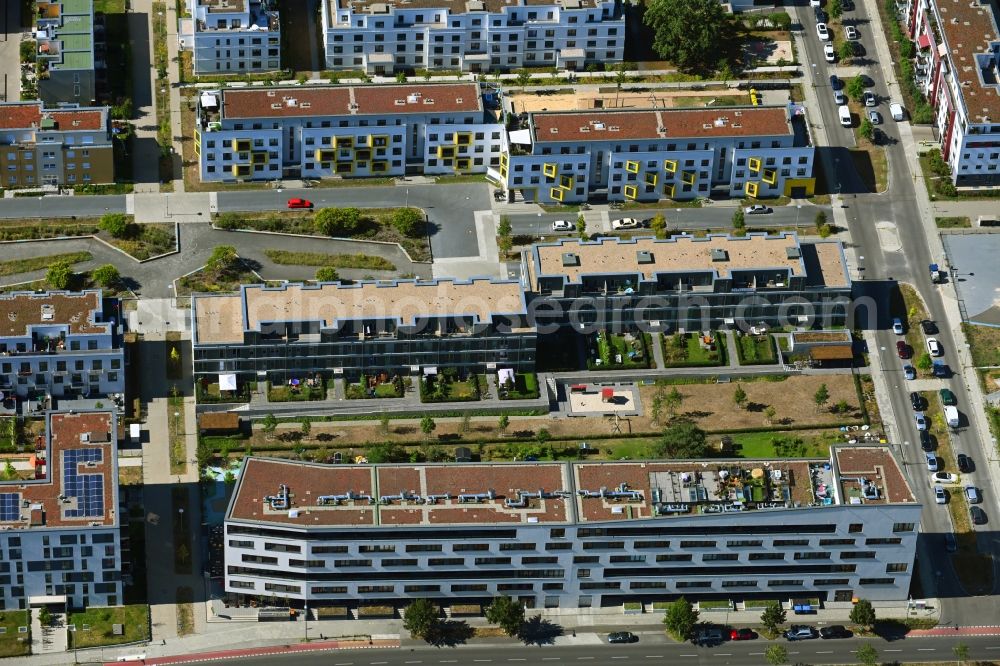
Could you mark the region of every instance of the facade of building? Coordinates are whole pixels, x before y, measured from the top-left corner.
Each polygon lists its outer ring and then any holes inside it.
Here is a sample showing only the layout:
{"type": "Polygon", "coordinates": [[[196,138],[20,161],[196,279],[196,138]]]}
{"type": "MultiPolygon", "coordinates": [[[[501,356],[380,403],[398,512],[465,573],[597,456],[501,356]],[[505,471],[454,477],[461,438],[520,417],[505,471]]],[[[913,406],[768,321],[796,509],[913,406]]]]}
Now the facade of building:
{"type": "Polygon", "coordinates": [[[122,603],[122,565],[119,529],[116,419],[113,413],[104,411],[53,413],[46,416],[46,445],[34,454],[35,474],[30,478],[0,483],[0,604],[3,609],[23,609],[39,605],[65,604],[69,608],[118,605],[122,603]]]}
{"type": "Polygon", "coordinates": [[[683,235],[661,240],[650,238],[603,238],[592,241],[569,239],[535,245],[522,254],[522,275],[534,306],[540,298],[548,301],[551,307],[532,307],[534,325],[543,333],[552,324],[576,331],[602,329],[630,330],[636,327],[664,333],[691,332],[723,328],[843,326],[849,324],[851,283],[840,242],[800,242],[795,234],[751,234],[741,238],[716,235],[700,238],[683,235]]]}
{"type": "Polygon", "coordinates": [[[828,460],[730,460],[647,462],[381,465],[326,465],[274,459],[247,458],[225,518],[225,590],[232,595],[268,603],[318,606],[403,605],[415,597],[433,598],[444,605],[487,602],[496,594],[515,596],[531,608],[610,608],[628,601],[650,602],[684,596],[702,599],[794,598],[904,600],[908,596],[921,510],[892,454],[886,447],[834,447],[828,460]]]}
{"type": "Polygon", "coordinates": [[[124,354],[120,330],[114,320],[114,315],[106,311],[106,306],[98,289],[79,293],[61,292],[38,293],[16,292],[0,295],[0,390],[8,397],[15,395],[19,398],[102,396],[124,392],[124,354]]]}
{"type": "Polygon", "coordinates": [[[107,107],[92,107],[45,109],[40,102],[14,102],[0,105],[0,186],[11,189],[114,183],[114,152],[107,107]]]}
{"type": "Polygon", "coordinates": [[[196,378],[220,379],[231,374],[240,382],[266,380],[284,384],[293,379],[344,377],[355,381],[359,376],[426,374],[454,368],[463,372],[510,368],[520,372],[534,367],[535,333],[526,322],[525,294],[517,282],[480,279],[468,281],[436,280],[364,281],[349,285],[325,284],[312,286],[292,285],[274,288],[245,284],[238,295],[202,295],[193,297],[193,331],[194,371],[196,378]]]}
{"type": "Polygon", "coordinates": [[[951,169],[953,183],[957,186],[1000,186],[1000,34],[997,3],[974,0],[965,3],[949,0],[908,0],[903,21],[917,46],[914,74],[915,81],[933,108],[935,137],[940,141],[942,154],[951,169]]]}
{"type": "Polygon", "coordinates": [[[490,94],[483,96],[477,83],[398,85],[232,89],[204,93],[200,96],[196,122],[195,142],[202,181],[273,180],[284,177],[317,178],[331,177],[401,176],[409,173],[440,174],[485,173],[490,166],[499,167],[502,129],[495,110],[485,107],[495,100],[490,94]]]}
{"type": "Polygon", "coordinates": [[[324,0],[321,4],[327,70],[362,70],[370,74],[390,74],[395,71],[444,70],[471,72],[501,71],[529,67],[559,68],[565,70],[581,70],[590,65],[619,63],[623,58],[625,27],[623,3],[617,0],[449,0],[412,3],[407,0],[373,1],[324,0]]]}
{"type": "Polygon", "coordinates": [[[529,114],[526,127],[506,132],[500,166],[488,173],[515,199],[542,203],[583,202],[594,196],[605,196],[610,201],[655,201],[666,198],[682,200],[706,197],[720,191],[727,196],[757,198],[813,194],[815,182],[813,175],[814,151],[800,105],[783,107],[745,107],[537,112],[529,114]]]}
{"type": "Polygon", "coordinates": [[[188,8],[192,18],[183,20],[180,38],[181,47],[193,51],[193,74],[198,75],[222,75],[273,71],[281,69],[281,37],[277,0],[187,0],[188,8]]]}
{"type": "Polygon", "coordinates": [[[95,55],[95,21],[93,0],[37,0],[34,35],[37,45],[37,59],[41,66],[38,84],[39,98],[46,104],[67,103],[90,105],[96,101],[97,66],[104,66],[95,55]]]}

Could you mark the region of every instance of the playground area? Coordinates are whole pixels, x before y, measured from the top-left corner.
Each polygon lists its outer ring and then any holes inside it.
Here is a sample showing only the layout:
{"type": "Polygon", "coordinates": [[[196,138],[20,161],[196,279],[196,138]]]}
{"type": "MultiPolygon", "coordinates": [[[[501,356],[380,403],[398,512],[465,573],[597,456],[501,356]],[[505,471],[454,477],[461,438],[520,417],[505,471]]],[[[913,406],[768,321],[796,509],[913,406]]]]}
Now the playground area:
{"type": "Polygon", "coordinates": [[[602,415],[616,413],[624,415],[638,415],[641,410],[639,392],[636,387],[607,387],[595,385],[573,385],[567,387],[567,394],[570,414],[582,416],[602,415]]]}

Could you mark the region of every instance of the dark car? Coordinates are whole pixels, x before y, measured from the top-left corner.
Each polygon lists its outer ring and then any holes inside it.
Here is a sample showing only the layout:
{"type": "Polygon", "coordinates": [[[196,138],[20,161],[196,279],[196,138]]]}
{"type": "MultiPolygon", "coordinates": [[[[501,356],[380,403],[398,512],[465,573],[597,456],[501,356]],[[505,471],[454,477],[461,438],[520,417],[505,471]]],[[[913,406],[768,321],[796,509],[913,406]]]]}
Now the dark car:
{"type": "Polygon", "coordinates": [[[700,630],[696,633],[693,640],[694,644],[701,646],[714,646],[723,643],[723,633],[721,628],[717,627],[708,627],[700,630]]]}
{"type": "Polygon", "coordinates": [[[608,635],[608,644],[629,643],[639,642],[638,636],[630,632],[615,632],[608,635]]]}
{"type": "Polygon", "coordinates": [[[913,410],[918,411],[922,410],[924,407],[924,400],[919,392],[910,392],[910,399],[913,410]]]}
{"type": "Polygon", "coordinates": [[[842,81],[833,73],[830,77],[830,85],[833,90],[840,90],[843,85],[842,81]]]}
{"type": "Polygon", "coordinates": [[[813,627],[802,625],[792,625],[784,634],[785,638],[790,641],[804,640],[816,638],[816,631],[813,627]]]}
{"type": "Polygon", "coordinates": [[[946,388],[939,389],[939,393],[942,403],[946,406],[953,406],[957,405],[957,399],[955,395],[951,390],[946,388]]]}
{"type": "Polygon", "coordinates": [[[934,361],[933,363],[932,370],[933,376],[939,378],[948,378],[950,375],[950,370],[948,365],[940,361],[934,361]]]}
{"type": "Polygon", "coordinates": [[[949,532],[944,534],[945,545],[946,551],[950,553],[957,552],[958,547],[957,540],[954,534],[949,532]]]}
{"type": "Polygon", "coordinates": [[[849,638],[854,635],[842,625],[833,625],[831,626],[824,627],[819,630],[821,638],[826,639],[834,639],[849,638]]]}
{"type": "Polygon", "coordinates": [[[742,628],[738,629],[734,629],[730,631],[730,640],[737,641],[752,640],[756,639],[757,635],[754,631],[748,628],[742,628]]]}
{"type": "Polygon", "coordinates": [[[971,506],[970,509],[970,514],[972,522],[977,525],[981,525],[986,524],[987,520],[986,514],[983,509],[977,506],[971,506]]]}
{"type": "Polygon", "coordinates": [[[919,431],[920,444],[923,451],[930,452],[934,451],[935,447],[934,442],[930,433],[926,430],[919,431]]]}
{"type": "Polygon", "coordinates": [[[957,459],[957,465],[960,472],[965,473],[971,473],[973,470],[973,464],[971,458],[965,454],[958,454],[957,459]]]}
{"type": "Polygon", "coordinates": [[[930,320],[921,320],[920,325],[922,330],[925,335],[934,335],[939,332],[938,328],[934,322],[930,320]]]}
{"type": "Polygon", "coordinates": [[[897,353],[900,359],[909,359],[912,355],[912,351],[905,341],[899,340],[896,344],[897,349],[897,353]]]}

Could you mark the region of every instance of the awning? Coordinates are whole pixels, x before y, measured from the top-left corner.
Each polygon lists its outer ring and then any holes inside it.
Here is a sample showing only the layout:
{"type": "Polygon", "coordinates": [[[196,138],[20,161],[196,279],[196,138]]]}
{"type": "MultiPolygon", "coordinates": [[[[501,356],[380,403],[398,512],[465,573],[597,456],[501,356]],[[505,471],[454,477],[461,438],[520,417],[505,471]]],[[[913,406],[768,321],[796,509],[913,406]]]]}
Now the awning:
{"type": "Polygon", "coordinates": [[[498,381],[500,386],[509,381],[512,385],[515,380],[514,371],[511,369],[500,369],[498,372],[498,381]]]}
{"type": "Polygon", "coordinates": [[[237,390],[237,386],[236,375],[231,373],[219,375],[219,389],[220,391],[224,390],[233,391],[237,390]]]}
{"type": "Polygon", "coordinates": [[[390,53],[372,53],[367,55],[367,61],[371,64],[388,64],[393,63],[393,55],[390,53]]]}
{"type": "Polygon", "coordinates": [[[514,144],[529,145],[532,143],[531,138],[531,131],[528,129],[524,129],[520,130],[516,130],[509,132],[509,141],[514,144]]]}
{"type": "Polygon", "coordinates": [[[929,34],[925,33],[918,38],[918,45],[920,49],[926,49],[930,47],[930,39],[929,34]]]}

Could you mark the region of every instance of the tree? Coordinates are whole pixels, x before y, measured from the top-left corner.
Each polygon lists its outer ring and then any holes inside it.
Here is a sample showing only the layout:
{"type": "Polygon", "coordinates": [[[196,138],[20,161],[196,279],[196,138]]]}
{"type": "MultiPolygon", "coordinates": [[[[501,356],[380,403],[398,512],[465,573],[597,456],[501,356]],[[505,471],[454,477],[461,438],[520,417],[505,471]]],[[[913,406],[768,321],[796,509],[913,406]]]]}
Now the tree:
{"type": "Polygon", "coordinates": [[[311,419],[308,417],[303,417],[300,423],[300,429],[303,436],[307,438],[311,431],[311,419]]]}
{"type": "Polygon", "coordinates": [[[265,434],[265,438],[269,440],[272,439],[278,423],[276,418],[273,413],[268,413],[262,418],[261,423],[262,430],[265,434]]]}
{"type": "Polygon", "coordinates": [[[513,246],[513,242],[512,233],[513,231],[509,216],[502,215],[497,226],[497,245],[502,257],[509,253],[513,246]]]}
{"type": "Polygon", "coordinates": [[[690,602],[682,597],[668,605],[663,621],[668,632],[680,641],[686,641],[691,637],[699,615],[690,602]]]}
{"type": "Polygon", "coordinates": [[[765,410],[765,418],[768,424],[773,424],[776,414],[776,410],[774,406],[769,405],[765,410]]]}
{"type": "Polygon", "coordinates": [[[108,288],[114,287],[120,283],[121,277],[117,268],[111,264],[105,264],[94,269],[91,273],[93,280],[103,287],[108,288]]]}
{"type": "Polygon", "coordinates": [[[742,208],[737,208],[733,215],[732,220],[732,224],[734,229],[741,230],[745,228],[745,214],[742,208]]]}
{"type": "Polygon", "coordinates": [[[541,447],[544,447],[547,442],[551,439],[551,434],[548,429],[543,427],[539,429],[536,433],[536,440],[541,447]]]}
{"type": "Polygon", "coordinates": [[[586,240],[587,236],[587,226],[585,218],[583,214],[579,214],[576,223],[576,230],[578,235],[581,239],[586,240]]]}
{"type": "Polygon", "coordinates": [[[748,397],[741,385],[737,383],[737,386],[734,392],[733,399],[734,404],[740,409],[744,409],[747,403],[748,397]]]}
{"type": "Polygon", "coordinates": [[[657,238],[665,238],[666,236],[667,224],[665,216],[661,214],[657,214],[650,220],[650,228],[654,233],[657,238]]]}
{"type": "Polygon", "coordinates": [[[666,428],[661,439],[653,447],[653,452],[656,457],[675,458],[702,458],[707,451],[706,436],[705,432],[689,421],[684,421],[672,425],[666,428]]]}
{"type": "Polygon", "coordinates": [[[39,612],[39,621],[42,625],[47,626],[52,622],[52,616],[50,611],[47,607],[43,606],[39,612]]]}
{"type": "Polygon", "coordinates": [[[497,426],[498,432],[502,435],[506,434],[510,421],[508,416],[505,414],[499,417],[497,426]]]}
{"type": "Polygon", "coordinates": [[[517,634],[524,622],[524,608],[522,604],[507,595],[495,597],[492,602],[485,610],[485,618],[491,623],[499,626],[507,635],[512,636],[517,634]]]}
{"type": "Polygon", "coordinates": [[[112,107],[111,114],[113,119],[120,120],[128,120],[132,118],[134,112],[133,101],[129,98],[124,98],[112,107]]]}
{"type": "Polygon", "coordinates": [[[652,421],[655,425],[659,425],[661,416],[665,400],[665,396],[658,393],[653,396],[650,412],[650,416],[652,421]]]}
{"type": "Polygon", "coordinates": [[[393,213],[391,219],[391,224],[403,235],[407,237],[420,237],[426,229],[424,214],[419,210],[414,208],[406,207],[397,209],[393,213]]]}
{"type": "Polygon", "coordinates": [[[856,101],[861,101],[865,91],[865,80],[862,74],[858,74],[849,80],[846,85],[845,91],[848,96],[856,101]]]}
{"type": "Polygon", "coordinates": [[[46,273],[45,281],[52,289],[68,289],[72,283],[75,275],[70,264],[64,261],[58,261],[50,265],[46,273]]]}
{"type": "Polygon", "coordinates": [[[98,227],[102,230],[108,233],[115,238],[125,238],[130,235],[131,229],[131,225],[127,215],[120,213],[108,213],[101,216],[98,227]]]}
{"type": "Polygon", "coordinates": [[[429,599],[417,599],[407,606],[403,614],[403,627],[410,632],[412,638],[426,639],[432,635],[438,624],[438,609],[429,599]]]}
{"type": "Polygon", "coordinates": [[[394,462],[402,462],[408,459],[407,453],[400,445],[389,442],[369,444],[365,449],[365,457],[369,463],[376,464],[394,462]]]}
{"type": "Polygon", "coordinates": [[[670,392],[666,397],[664,403],[672,418],[675,415],[676,411],[681,405],[683,401],[683,396],[675,386],[674,386],[670,392]]]}
{"type": "Polygon", "coordinates": [[[839,46],[838,55],[842,61],[849,61],[855,56],[855,42],[846,40],[839,46]]]}
{"type": "Polygon", "coordinates": [[[925,371],[930,370],[933,366],[933,362],[928,352],[924,352],[917,357],[914,364],[919,369],[925,371]]]}
{"type": "Polygon", "coordinates": [[[387,412],[383,411],[379,415],[380,427],[380,432],[384,435],[390,435],[390,418],[387,412]]]}
{"type": "Polygon", "coordinates": [[[717,0],[651,0],[648,4],[643,20],[654,32],[653,49],[663,58],[683,70],[706,72],[714,70],[717,64],[739,43],[737,22],[717,0]]]}
{"type": "Polygon", "coordinates": [[[420,428],[425,437],[429,437],[436,427],[436,423],[432,417],[426,414],[420,421],[420,428]]]}
{"type": "Polygon", "coordinates": [[[359,209],[351,207],[343,208],[322,208],[315,214],[314,223],[318,231],[327,236],[350,236],[358,231],[362,222],[362,217],[359,209]]]}
{"type": "Polygon", "coordinates": [[[788,662],[788,655],[786,647],[780,644],[775,644],[769,646],[765,651],[765,657],[769,664],[773,666],[780,666],[788,662]]]}
{"type": "Polygon", "coordinates": [[[878,662],[878,651],[870,643],[866,643],[859,647],[856,654],[859,661],[866,666],[875,666],[878,662]]]}
{"type": "Polygon", "coordinates": [[[234,246],[218,246],[214,248],[206,264],[206,268],[213,273],[220,274],[227,272],[234,268],[240,259],[234,246]]]}
{"type": "Polygon", "coordinates": [[[953,646],[953,652],[957,661],[964,663],[968,660],[969,656],[969,646],[963,643],[959,643],[953,646]]]}
{"type": "Polygon", "coordinates": [[[627,72],[632,68],[631,63],[621,62],[615,67],[615,81],[617,90],[621,90],[623,84],[627,82],[627,72]]]}
{"type": "Polygon", "coordinates": [[[324,266],[317,269],[315,275],[316,282],[338,282],[340,278],[338,271],[334,268],[329,266],[324,266]]]}
{"type": "Polygon", "coordinates": [[[842,0],[831,0],[829,7],[831,17],[838,18],[842,15],[843,11],[842,0]]]}
{"type": "Polygon", "coordinates": [[[826,384],[824,383],[818,388],[813,397],[814,402],[818,410],[822,409],[829,399],[829,392],[826,384]]]}
{"type": "Polygon", "coordinates": [[[527,86],[531,79],[531,73],[525,69],[521,69],[517,71],[515,80],[518,87],[523,87],[527,86]]]}
{"type": "Polygon", "coordinates": [[[827,217],[824,211],[819,211],[814,218],[814,222],[816,230],[819,231],[827,222],[827,217]]]}
{"type": "Polygon", "coordinates": [[[407,81],[407,77],[405,73],[406,72],[398,72],[396,75],[396,82],[402,84],[406,83],[407,81]]]}
{"type": "Polygon", "coordinates": [[[786,620],[786,612],[779,601],[770,601],[765,608],[761,615],[761,622],[770,632],[777,633],[779,626],[783,624],[786,620]]]}
{"type": "Polygon", "coordinates": [[[862,119],[859,128],[859,132],[860,136],[868,141],[872,141],[874,134],[874,127],[869,119],[867,117],[862,119]]]}
{"type": "Polygon", "coordinates": [[[851,622],[864,628],[870,630],[874,625],[876,621],[876,617],[874,609],[870,601],[865,599],[861,599],[852,607],[849,618],[851,622]]]}
{"type": "Polygon", "coordinates": [[[462,413],[461,420],[459,426],[459,432],[464,434],[469,432],[471,427],[470,423],[471,421],[471,416],[470,412],[466,411],[462,413]]]}

